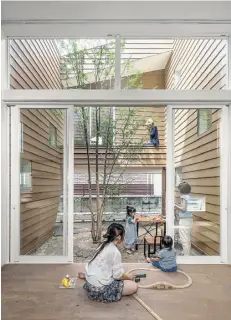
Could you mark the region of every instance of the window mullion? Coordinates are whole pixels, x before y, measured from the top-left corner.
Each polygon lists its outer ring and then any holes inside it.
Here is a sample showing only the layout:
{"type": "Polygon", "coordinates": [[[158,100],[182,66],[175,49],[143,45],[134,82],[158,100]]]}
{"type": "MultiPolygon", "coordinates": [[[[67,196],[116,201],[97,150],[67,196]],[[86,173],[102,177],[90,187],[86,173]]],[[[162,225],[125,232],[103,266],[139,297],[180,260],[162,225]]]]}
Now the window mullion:
{"type": "Polygon", "coordinates": [[[116,36],[115,45],[115,89],[121,89],[121,39],[119,35],[116,36]]]}

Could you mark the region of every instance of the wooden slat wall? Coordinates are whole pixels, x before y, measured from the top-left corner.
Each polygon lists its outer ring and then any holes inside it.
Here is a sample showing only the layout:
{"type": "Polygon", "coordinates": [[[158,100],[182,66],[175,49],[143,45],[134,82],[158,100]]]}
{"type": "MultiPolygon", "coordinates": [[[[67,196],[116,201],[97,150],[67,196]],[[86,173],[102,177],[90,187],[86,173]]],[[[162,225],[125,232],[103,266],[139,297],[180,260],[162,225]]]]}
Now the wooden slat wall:
{"type": "MultiPolygon", "coordinates": [[[[198,137],[197,130],[197,111],[196,107],[192,110],[186,110],[180,109],[175,112],[175,165],[182,167],[183,176],[182,177],[183,181],[187,181],[192,187],[192,195],[196,197],[201,196],[206,196],[206,212],[194,213],[194,219],[192,243],[203,252],[208,255],[218,255],[220,251],[220,161],[219,138],[220,114],[219,110],[213,110],[212,124],[212,128],[198,137]]],[[[182,68],[181,79],[176,88],[180,89],[203,90],[201,89],[218,90],[225,89],[227,84],[226,63],[226,41],[222,40],[179,40],[175,41],[172,55],[166,70],[166,88],[170,89],[174,89],[174,75],[175,69],[180,61],[182,68]]],[[[176,191],[176,197],[180,196],[176,191]]]]}
{"type": "MultiPolygon", "coordinates": [[[[134,156],[132,160],[129,156],[129,163],[125,167],[138,167],[136,168],[143,167],[149,168],[158,167],[164,167],[166,163],[166,148],[164,147],[157,148],[149,147],[143,147],[141,148],[136,148],[133,152],[134,156]]],[[[76,167],[87,167],[87,153],[86,148],[82,147],[83,148],[79,147],[74,149],[74,163],[76,167]]],[[[119,157],[115,160],[116,155],[118,154],[116,150],[114,155],[113,149],[108,152],[107,159],[107,166],[114,164],[117,168],[119,165],[124,163],[123,158],[123,154],[126,158],[126,153],[120,153],[119,157]]],[[[105,150],[104,148],[100,148],[99,151],[100,156],[99,161],[99,166],[104,166],[105,150]]],[[[90,164],[95,167],[95,154],[96,150],[93,146],[90,150],[90,164]]]]}
{"type": "Polygon", "coordinates": [[[200,90],[204,89],[219,90],[227,88],[227,72],[226,68],[227,58],[226,47],[227,41],[218,39],[196,39],[194,40],[177,40],[174,42],[173,51],[165,71],[166,87],[167,89],[171,89],[200,90]],[[174,84],[174,75],[175,69],[181,64],[181,79],[175,88],[174,84]]]}
{"type": "MultiPolygon", "coordinates": [[[[146,106],[140,107],[135,107],[136,111],[135,120],[141,120],[145,123],[147,119],[152,118],[155,122],[158,128],[160,145],[159,149],[152,147],[146,147],[136,148],[136,152],[134,154],[134,160],[129,162],[128,167],[164,167],[166,166],[166,159],[165,122],[165,106],[146,107],[146,106]]],[[[155,71],[142,74],[143,89],[164,89],[165,83],[165,74],[164,70],[155,71]]],[[[86,152],[85,148],[75,147],[75,166],[86,167],[87,163],[87,159],[86,152]]],[[[142,140],[149,142],[149,137],[146,126],[140,126],[132,140],[136,143],[142,140]]],[[[95,166],[95,149],[93,146],[91,149],[91,164],[95,166]]],[[[100,147],[101,160],[100,158],[100,165],[104,166],[104,157],[105,149],[100,147]]],[[[117,107],[116,112],[117,129],[119,127],[119,121],[120,113],[117,107]]],[[[113,150],[112,150],[109,157],[108,164],[113,163],[113,150]]],[[[119,134],[117,134],[116,142],[118,145],[120,139],[119,134]]],[[[117,164],[124,158],[122,152],[117,164]]]]}
{"type": "Polygon", "coordinates": [[[52,234],[53,228],[55,223],[62,190],[62,174],[61,169],[62,155],[59,147],[55,148],[49,146],[49,126],[51,122],[57,128],[57,141],[58,145],[63,145],[63,127],[64,123],[62,118],[59,119],[57,115],[52,114],[50,110],[46,109],[21,109],[21,121],[23,124],[23,151],[20,158],[31,161],[32,167],[32,191],[26,194],[21,193],[21,233],[20,240],[21,254],[25,254],[39,246],[47,238],[52,234]]]}
{"type": "MultiPolygon", "coordinates": [[[[164,140],[165,132],[165,107],[150,107],[142,106],[144,107],[137,106],[139,107],[134,107],[135,109],[134,121],[140,122],[141,121],[144,125],[140,125],[135,133],[134,137],[129,137],[133,140],[130,142],[136,144],[134,158],[134,160],[129,162],[128,167],[135,166],[139,167],[142,166],[158,167],[162,167],[166,165],[166,155],[165,138],[164,140]],[[141,147],[137,149],[139,143],[143,144],[143,142],[149,142],[150,137],[147,128],[145,124],[148,119],[152,119],[154,121],[158,128],[160,146],[159,148],[149,147],[141,147]]],[[[119,132],[119,128],[124,126],[124,120],[119,118],[121,118],[121,114],[118,107],[116,110],[116,133],[117,131],[116,140],[116,144],[120,145],[122,137],[119,132]],[[121,126],[121,121],[123,121],[123,123],[121,126]]],[[[122,154],[119,160],[124,159],[122,154]]]]}
{"type": "Polygon", "coordinates": [[[12,89],[56,89],[61,88],[60,73],[60,61],[59,54],[54,41],[52,40],[41,40],[35,39],[31,40],[21,39],[10,40],[10,85],[12,89]]]}
{"type": "MultiPolygon", "coordinates": [[[[62,191],[61,168],[62,154],[59,147],[53,148],[49,146],[49,127],[50,123],[56,127],[57,131],[57,142],[58,146],[63,146],[63,118],[52,113],[46,109],[21,109],[21,121],[23,124],[23,151],[20,158],[31,161],[32,167],[32,188],[31,192],[21,194],[20,252],[22,255],[32,251],[41,245],[48,237],[52,235],[53,229],[55,223],[62,191]]],[[[57,89],[61,88],[60,79],[60,67],[59,54],[53,40],[29,40],[19,39],[10,41],[10,84],[12,89],[57,89]]]]}

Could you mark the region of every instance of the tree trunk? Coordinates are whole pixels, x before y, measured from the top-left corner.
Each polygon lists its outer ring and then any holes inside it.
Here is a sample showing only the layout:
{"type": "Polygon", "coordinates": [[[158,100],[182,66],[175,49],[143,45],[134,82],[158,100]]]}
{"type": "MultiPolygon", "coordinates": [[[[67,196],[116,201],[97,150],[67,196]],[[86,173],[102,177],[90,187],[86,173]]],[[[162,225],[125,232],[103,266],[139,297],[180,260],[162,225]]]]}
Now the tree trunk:
{"type": "Polygon", "coordinates": [[[88,185],[89,203],[89,207],[91,214],[91,218],[92,225],[91,230],[91,234],[93,242],[96,241],[97,235],[97,223],[96,225],[97,220],[96,220],[93,208],[92,197],[92,192],[91,173],[90,157],[89,148],[89,141],[87,125],[88,121],[85,111],[86,112],[84,107],[81,107],[83,123],[84,139],[85,139],[87,155],[87,159],[88,177],[88,185]]]}

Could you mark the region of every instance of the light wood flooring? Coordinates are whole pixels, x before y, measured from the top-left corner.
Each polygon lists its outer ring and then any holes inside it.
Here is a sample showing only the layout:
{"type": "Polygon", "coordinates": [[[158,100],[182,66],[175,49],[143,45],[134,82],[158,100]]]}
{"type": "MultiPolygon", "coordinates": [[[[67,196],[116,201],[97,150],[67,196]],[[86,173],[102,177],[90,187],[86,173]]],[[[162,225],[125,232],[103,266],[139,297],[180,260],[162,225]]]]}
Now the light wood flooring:
{"type": "MultiPolygon", "coordinates": [[[[78,279],[76,289],[58,289],[60,281],[65,274],[69,274],[74,277],[84,266],[80,264],[64,265],[25,265],[19,264],[17,265],[7,265],[2,267],[2,320],[9,320],[88,320],[92,319],[97,320],[123,320],[149,320],[153,319],[149,313],[132,297],[123,297],[119,303],[103,304],[89,301],[82,287],[83,283],[78,279]]],[[[193,285],[187,289],[162,291],[158,290],[139,289],[138,296],[164,320],[231,320],[231,266],[217,265],[184,265],[179,268],[187,273],[193,278],[193,285]]],[[[152,283],[159,280],[170,281],[174,283],[184,283],[185,279],[179,275],[169,275],[158,272],[147,272],[147,276],[146,283],[152,283]]],[[[127,264],[125,269],[130,269],[134,267],[150,267],[146,264],[127,264]]]]}

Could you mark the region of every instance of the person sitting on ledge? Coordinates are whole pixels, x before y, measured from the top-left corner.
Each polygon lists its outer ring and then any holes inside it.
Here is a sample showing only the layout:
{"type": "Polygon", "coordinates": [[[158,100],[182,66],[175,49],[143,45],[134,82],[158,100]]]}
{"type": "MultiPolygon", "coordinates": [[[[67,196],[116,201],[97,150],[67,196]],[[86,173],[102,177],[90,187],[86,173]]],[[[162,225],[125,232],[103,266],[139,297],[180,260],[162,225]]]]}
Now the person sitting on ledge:
{"type": "Polygon", "coordinates": [[[158,129],[156,125],[155,127],[154,121],[153,123],[152,119],[148,119],[146,123],[147,127],[148,127],[150,136],[150,140],[149,142],[144,144],[144,146],[150,146],[159,147],[159,142],[158,129]]]}

